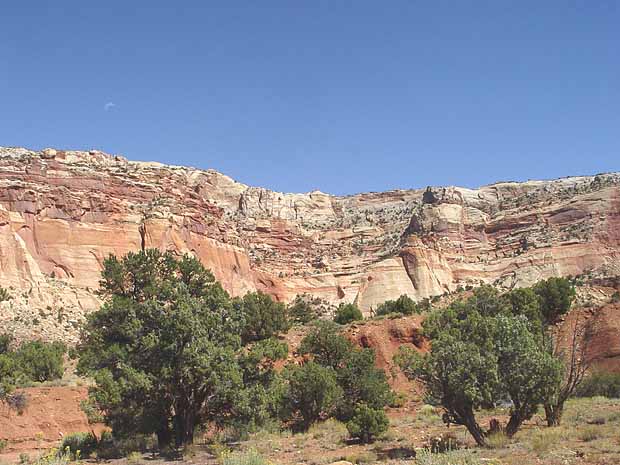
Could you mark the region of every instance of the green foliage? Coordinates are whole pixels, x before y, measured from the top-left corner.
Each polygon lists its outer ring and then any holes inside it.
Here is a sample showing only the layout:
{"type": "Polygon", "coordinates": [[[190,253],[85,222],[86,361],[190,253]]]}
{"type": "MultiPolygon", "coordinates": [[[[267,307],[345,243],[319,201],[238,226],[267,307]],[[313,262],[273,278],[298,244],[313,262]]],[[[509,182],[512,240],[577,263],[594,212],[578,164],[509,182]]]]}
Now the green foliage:
{"type": "Polygon", "coordinates": [[[273,338],[269,338],[255,343],[245,348],[238,357],[238,361],[242,374],[244,388],[239,394],[232,412],[230,423],[237,437],[241,437],[260,428],[271,421],[278,413],[282,396],[282,389],[281,380],[276,374],[274,367],[275,362],[286,358],[289,349],[286,343],[273,338]]]}
{"type": "Polygon", "coordinates": [[[538,283],[534,286],[533,290],[540,297],[541,312],[545,323],[550,324],[556,321],[558,317],[568,312],[575,297],[575,289],[572,283],[567,279],[554,277],[538,283]]]}
{"type": "Polygon", "coordinates": [[[387,381],[385,372],[375,366],[375,354],[373,349],[367,348],[362,349],[352,348],[341,366],[336,369],[337,380],[344,393],[343,399],[337,410],[337,417],[344,422],[350,419],[358,405],[362,404],[377,410],[382,409],[394,400],[394,395],[387,381]]]}
{"type": "Polygon", "coordinates": [[[288,366],[283,376],[289,386],[284,397],[284,410],[294,423],[296,428],[302,431],[307,431],[310,426],[318,420],[325,419],[333,414],[342,398],[343,393],[336,379],[336,374],[333,368],[322,366],[315,362],[310,361],[300,366],[288,366]]]}
{"type": "Polygon", "coordinates": [[[327,304],[322,299],[306,294],[297,295],[293,302],[291,302],[287,308],[288,317],[291,323],[304,325],[316,320],[323,314],[328,311],[327,304]]]}
{"type": "Polygon", "coordinates": [[[80,457],[88,457],[96,450],[98,443],[97,439],[92,432],[84,432],[80,433],[76,433],[65,436],[61,444],[60,451],[69,451],[73,458],[80,457]]]}
{"type": "MultiPolygon", "coordinates": [[[[260,341],[282,327],[283,307],[260,294],[253,294],[233,304],[228,295],[197,259],[187,256],[178,259],[171,253],[152,249],[136,253],[130,253],[121,259],[110,257],[104,263],[100,290],[106,299],[101,309],[89,315],[82,335],[78,371],[95,379],[96,385],[90,389],[90,397],[98,410],[105,413],[105,421],[119,438],[142,434],[156,434],[161,447],[186,445],[192,442],[196,426],[209,421],[222,425],[240,413],[252,397],[244,381],[255,382],[247,372],[257,359],[243,351],[240,334],[260,341]]],[[[262,354],[266,354],[267,348],[261,346],[262,354]]],[[[265,373],[258,373],[256,377],[262,379],[265,373]]]]}
{"type": "Polygon", "coordinates": [[[353,349],[353,345],[350,341],[340,334],[340,328],[335,322],[325,321],[316,321],[313,327],[301,342],[299,349],[300,354],[312,354],[314,361],[324,366],[330,367],[334,369],[341,367],[348,355],[353,349]]]}
{"type": "Polygon", "coordinates": [[[562,368],[560,362],[543,349],[529,330],[527,320],[523,317],[507,317],[501,316],[496,319],[497,328],[495,344],[495,351],[497,355],[498,372],[502,385],[502,389],[512,401],[511,416],[506,429],[506,434],[510,437],[517,431],[523,422],[530,419],[537,410],[537,406],[545,401],[560,383],[562,378],[562,368]]]}
{"type": "Polygon", "coordinates": [[[303,340],[300,346],[300,353],[311,355],[313,361],[322,366],[330,368],[334,371],[338,385],[344,394],[335,411],[337,418],[343,421],[350,420],[357,406],[362,403],[374,409],[381,409],[393,401],[394,395],[390,388],[383,370],[376,368],[374,350],[367,348],[361,349],[355,346],[340,333],[340,329],[336,323],[322,321],[317,323],[303,340]]]}
{"type": "Polygon", "coordinates": [[[538,304],[539,297],[530,290],[519,290],[503,295],[490,286],[480,286],[468,300],[453,302],[448,308],[432,312],[423,324],[425,334],[432,339],[432,351],[424,358],[412,349],[403,348],[395,359],[409,378],[418,378],[425,386],[429,403],[442,406],[445,410],[444,421],[465,425],[478,444],[485,445],[484,433],[475,420],[475,410],[488,407],[503,399],[511,399],[513,406],[506,431],[509,436],[515,433],[523,422],[532,417],[538,405],[546,400],[561,382],[561,365],[542,345],[541,322],[538,304]]]}
{"type": "Polygon", "coordinates": [[[413,349],[404,346],[397,355],[396,361],[408,378],[421,380],[426,390],[427,402],[436,405],[441,405],[445,410],[444,421],[466,426],[478,444],[484,445],[483,433],[475,418],[475,410],[492,405],[495,400],[501,398],[501,382],[499,378],[496,353],[489,349],[445,333],[433,340],[431,352],[426,356],[421,356],[413,349]]]}
{"type": "Polygon", "coordinates": [[[395,313],[405,315],[420,314],[421,310],[417,304],[410,298],[406,295],[402,294],[396,301],[388,300],[381,304],[375,311],[376,316],[386,315],[395,313]]]}
{"type": "Polygon", "coordinates": [[[342,325],[350,323],[355,321],[359,321],[363,320],[363,316],[361,312],[357,306],[353,304],[340,304],[334,315],[334,322],[342,325]]]}
{"type": "Polygon", "coordinates": [[[578,387],[575,394],[578,397],[588,397],[603,396],[609,398],[620,398],[620,373],[597,371],[586,377],[578,387]]]}
{"type": "Polygon", "coordinates": [[[66,352],[66,346],[59,342],[48,343],[40,341],[30,341],[22,344],[12,355],[21,373],[29,380],[42,382],[61,378],[63,374],[64,355],[66,352]]]}
{"type": "Polygon", "coordinates": [[[375,409],[370,407],[365,404],[361,404],[356,407],[351,418],[346,425],[351,437],[357,438],[364,443],[370,443],[378,436],[384,433],[388,429],[389,423],[388,419],[383,409],[375,409]]]}
{"type": "Polygon", "coordinates": [[[13,340],[12,336],[8,334],[0,334],[0,355],[6,353],[10,350],[10,346],[13,340]]]}
{"type": "Polygon", "coordinates": [[[184,446],[192,442],[196,427],[210,421],[220,426],[227,425],[253,427],[267,421],[276,409],[280,395],[273,370],[274,361],[286,357],[286,346],[272,338],[288,326],[285,307],[263,293],[251,293],[233,302],[213,276],[197,259],[187,256],[176,258],[173,253],[152,249],[136,253],[130,253],[120,259],[111,256],[104,263],[100,288],[105,301],[101,309],[89,316],[83,331],[78,371],[95,379],[96,385],[89,390],[88,408],[93,412],[104,412],[104,422],[112,427],[116,441],[141,435],[156,434],[160,448],[184,446]]]}
{"type": "Polygon", "coordinates": [[[543,331],[543,324],[544,324],[539,297],[532,288],[519,288],[506,293],[503,297],[508,303],[512,314],[515,316],[524,316],[529,323],[531,332],[537,335],[541,335],[543,331]]]}
{"type": "Polygon", "coordinates": [[[244,317],[245,321],[242,330],[242,338],[243,342],[257,341],[270,338],[288,329],[289,325],[287,314],[287,310],[284,304],[275,301],[269,296],[261,292],[256,292],[252,293],[248,293],[242,298],[234,300],[233,304],[244,317]]]}
{"type": "Polygon", "coordinates": [[[0,302],[7,301],[11,299],[12,298],[10,294],[5,288],[1,287],[0,288],[0,302]]]}
{"type": "Polygon", "coordinates": [[[63,374],[63,358],[66,348],[62,343],[48,343],[40,341],[33,341],[24,343],[15,350],[10,350],[11,337],[6,336],[0,338],[0,386],[0,401],[21,413],[26,407],[27,399],[23,393],[12,394],[16,386],[37,382],[47,381],[61,378],[63,374]]]}

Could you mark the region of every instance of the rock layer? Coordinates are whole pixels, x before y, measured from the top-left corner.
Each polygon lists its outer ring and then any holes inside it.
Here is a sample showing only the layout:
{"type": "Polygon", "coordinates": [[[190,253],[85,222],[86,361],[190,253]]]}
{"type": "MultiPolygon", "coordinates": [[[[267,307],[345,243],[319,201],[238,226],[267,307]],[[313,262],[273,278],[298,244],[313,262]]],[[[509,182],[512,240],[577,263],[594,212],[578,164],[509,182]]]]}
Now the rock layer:
{"type": "Polygon", "coordinates": [[[589,273],[618,274],[620,247],[620,174],[565,178],[553,181],[505,182],[473,190],[455,187],[403,190],[338,197],[319,192],[287,194],[241,184],[215,171],[131,161],[96,151],[84,152],[47,149],[39,152],[16,148],[0,148],[0,279],[14,298],[0,304],[0,322],[18,334],[75,341],[77,325],[84,314],[100,305],[95,293],[103,260],[109,254],[121,255],[147,246],[196,254],[234,296],[258,289],[286,302],[303,293],[310,293],[335,303],[356,301],[366,314],[383,301],[406,293],[417,300],[450,291],[467,284],[492,283],[507,287],[529,285],[541,278],[589,273]]]}

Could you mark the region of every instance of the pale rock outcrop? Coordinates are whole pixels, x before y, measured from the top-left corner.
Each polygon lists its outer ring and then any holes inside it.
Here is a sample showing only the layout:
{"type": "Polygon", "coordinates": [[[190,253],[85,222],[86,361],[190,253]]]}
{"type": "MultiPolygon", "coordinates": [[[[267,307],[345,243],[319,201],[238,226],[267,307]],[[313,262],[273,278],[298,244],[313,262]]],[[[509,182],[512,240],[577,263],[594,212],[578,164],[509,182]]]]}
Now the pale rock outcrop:
{"type": "Polygon", "coordinates": [[[528,285],[543,277],[617,272],[620,255],[620,174],[565,178],[553,181],[504,182],[476,189],[452,187],[367,193],[341,197],[321,193],[289,194],[244,185],[216,171],[132,161],[93,150],[85,152],[48,149],[39,152],[20,148],[0,148],[0,278],[14,298],[0,305],[0,320],[13,332],[74,341],[77,336],[74,326],[100,303],[96,292],[103,261],[109,254],[120,255],[152,246],[197,255],[233,296],[255,290],[266,291],[282,302],[292,300],[297,294],[310,293],[336,304],[355,301],[367,313],[383,301],[406,294],[418,300],[456,289],[460,285],[491,283],[507,287],[528,285]]]}

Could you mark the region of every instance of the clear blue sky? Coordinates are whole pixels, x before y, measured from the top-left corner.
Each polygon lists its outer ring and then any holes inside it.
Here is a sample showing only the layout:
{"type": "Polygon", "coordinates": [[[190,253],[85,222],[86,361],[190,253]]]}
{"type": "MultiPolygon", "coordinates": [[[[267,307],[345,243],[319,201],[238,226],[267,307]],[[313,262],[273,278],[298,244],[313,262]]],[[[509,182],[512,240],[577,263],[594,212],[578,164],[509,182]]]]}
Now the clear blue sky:
{"type": "Polygon", "coordinates": [[[334,0],[242,1],[46,1],[6,0],[0,9],[0,145],[86,149],[95,148],[137,159],[217,169],[243,182],[284,191],[320,190],[336,194],[449,184],[476,186],[499,180],[521,180],[620,170],[620,0],[542,1],[513,0],[345,1],[334,0]]]}

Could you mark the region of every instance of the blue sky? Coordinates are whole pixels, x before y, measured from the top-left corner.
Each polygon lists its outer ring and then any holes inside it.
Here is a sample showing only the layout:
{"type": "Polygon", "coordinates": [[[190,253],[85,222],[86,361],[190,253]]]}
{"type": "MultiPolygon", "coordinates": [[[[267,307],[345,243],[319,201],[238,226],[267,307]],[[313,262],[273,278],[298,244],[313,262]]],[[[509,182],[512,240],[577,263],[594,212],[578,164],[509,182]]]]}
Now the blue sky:
{"type": "Polygon", "coordinates": [[[45,1],[3,1],[0,13],[0,145],[86,149],[95,148],[135,159],[214,168],[248,184],[286,191],[320,190],[336,194],[453,184],[472,187],[500,180],[524,180],[620,170],[620,1],[488,0],[378,1],[302,0],[276,1],[45,1]]]}

